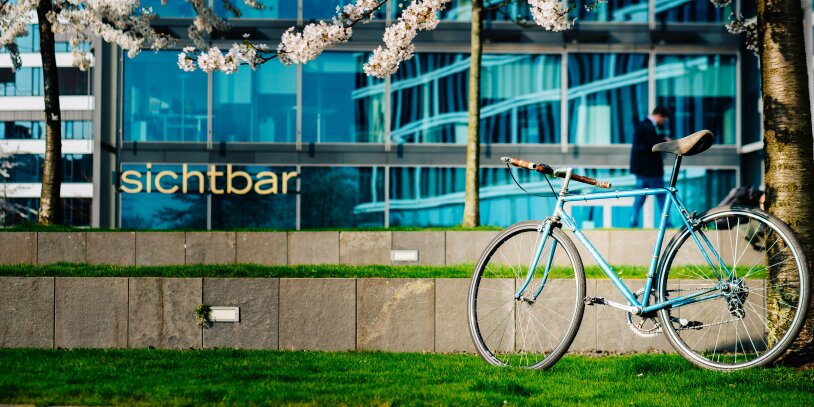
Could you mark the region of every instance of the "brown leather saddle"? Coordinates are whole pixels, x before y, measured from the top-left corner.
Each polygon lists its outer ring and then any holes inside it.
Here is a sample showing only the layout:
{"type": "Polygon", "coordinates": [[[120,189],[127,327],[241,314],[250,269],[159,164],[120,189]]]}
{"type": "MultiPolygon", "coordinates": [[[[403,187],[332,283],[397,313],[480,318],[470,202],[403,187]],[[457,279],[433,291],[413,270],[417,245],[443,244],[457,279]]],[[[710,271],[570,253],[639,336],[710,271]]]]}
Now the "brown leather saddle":
{"type": "Polygon", "coordinates": [[[702,130],[683,138],[667,142],[659,143],[652,147],[652,152],[663,152],[675,154],[681,156],[690,156],[702,153],[711,147],[714,141],[714,136],[712,132],[708,130],[702,130]]]}

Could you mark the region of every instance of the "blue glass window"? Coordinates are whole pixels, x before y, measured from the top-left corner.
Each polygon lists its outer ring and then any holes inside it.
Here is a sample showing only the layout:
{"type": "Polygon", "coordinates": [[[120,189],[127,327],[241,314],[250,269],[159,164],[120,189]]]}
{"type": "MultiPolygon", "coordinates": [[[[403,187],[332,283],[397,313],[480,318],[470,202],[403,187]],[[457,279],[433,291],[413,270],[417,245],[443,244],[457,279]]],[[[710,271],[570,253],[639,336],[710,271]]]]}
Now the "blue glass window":
{"type": "Polygon", "coordinates": [[[647,115],[648,99],[648,54],[569,53],[568,58],[569,142],[578,145],[591,144],[606,145],[624,143],[631,143],[637,123],[647,115]]]}
{"type": "Polygon", "coordinates": [[[733,55],[659,55],[656,59],[656,84],[657,104],[668,107],[673,115],[667,122],[666,137],[679,138],[703,129],[711,130],[716,136],[715,142],[721,144],[734,144],[736,136],[736,88],[737,82],[736,69],[737,57],[733,55]]]}
{"type": "Polygon", "coordinates": [[[136,59],[125,58],[123,86],[124,90],[123,105],[123,140],[128,141],[192,141],[205,142],[207,138],[207,76],[200,72],[187,73],[177,68],[177,59],[178,51],[164,51],[160,52],[142,52],[136,59]]]}
{"type": "Polygon", "coordinates": [[[504,55],[486,54],[482,59],[481,94],[481,140],[487,143],[558,143],[560,127],[560,83],[561,57],[557,55],[504,55]]]}
{"type": "Polygon", "coordinates": [[[398,70],[391,78],[391,143],[465,143],[467,138],[468,108],[468,76],[470,62],[467,54],[441,53],[418,53],[411,59],[403,62],[398,70]]]}
{"type": "MultiPolygon", "coordinates": [[[[0,68],[0,96],[39,96],[43,95],[43,79],[42,68],[38,67],[23,67],[14,71],[10,68],[0,68]]],[[[58,71],[60,95],[65,96],[92,95],[91,82],[92,73],[91,70],[84,72],[77,68],[67,67],[59,67],[58,71]]]]}
{"type": "MultiPolygon", "coordinates": [[[[121,227],[129,229],[207,229],[207,203],[206,194],[201,194],[196,183],[196,177],[192,176],[187,182],[189,193],[177,193],[165,194],[157,191],[152,183],[150,192],[146,192],[146,165],[140,164],[124,164],[122,168],[122,173],[131,170],[139,172],[142,176],[137,180],[142,184],[141,192],[131,193],[124,191],[120,193],[121,201],[121,227]]],[[[151,165],[151,177],[163,171],[171,171],[177,174],[182,174],[182,167],[178,165],[151,165]]],[[[165,188],[181,187],[183,183],[183,178],[174,179],[170,177],[163,177],[160,184],[165,188]]],[[[208,166],[188,166],[188,172],[199,171],[205,174],[208,166]]],[[[135,188],[134,184],[122,182],[122,188],[135,188]]],[[[208,182],[204,182],[204,187],[208,189],[208,182]]]]}
{"type": "Polygon", "coordinates": [[[302,142],[384,142],[384,81],[365,75],[361,67],[367,60],[369,53],[325,52],[319,58],[302,66],[303,83],[302,88],[302,142]]]}
{"type": "Polygon", "coordinates": [[[384,223],[384,170],[379,167],[301,167],[301,225],[302,229],[323,228],[383,227],[384,223]]]}
{"type": "MultiPolygon", "coordinates": [[[[260,2],[265,6],[262,10],[255,9],[246,5],[242,0],[235,0],[232,2],[241,13],[241,18],[252,19],[297,19],[297,1],[287,0],[264,0],[260,2]]],[[[226,10],[221,0],[215,0],[214,5],[215,13],[225,18],[236,18],[233,13],[226,10]]]]}
{"type": "MultiPolygon", "coordinates": [[[[303,8],[303,16],[304,20],[329,20],[336,15],[336,11],[337,7],[343,7],[348,4],[354,4],[356,0],[302,0],[303,8]]],[[[376,12],[376,19],[385,19],[387,3],[376,12]]],[[[396,1],[390,1],[395,5],[396,1]]],[[[289,0],[281,0],[285,2],[289,0]]]]}
{"type": "MultiPolygon", "coordinates": [[[[259,194],[252,190],[245,194],[212,194],[212,216],[211,225],[213,229],[258,228],[296,229],[296,178],[285,178],[284,174],[296,172],[296,167],[242,166],[233,166],[233,173],[241,171],[246,173],[255,180],[261,179],[258,175],[262,172],[274,172],[278,178],[277,194],[259,194]],[[287,184],[283,192],[283,181],[287,184]]],[[[240,189],[248,189],[248,183],[243,179],[237,178],[231,182],[233,188],[240,189]]],[[[224,190],[228,187],[228,178],[221,178],[218,184],[219,189],[224,190]]],[[[222,173],[229,170],[223,166],[217,166],[222,173]]]]}
{"type": "MultiPolygon", "coordinates": [[[[8,160],[12,166],[9,176],[4,181],[12,183],[38,183],[42,182],[42,173],[44,162],[44,156],[33,154],[16,154],[9,157],[8,160]]],[[[92,182],[93,166],[93,158],[92,154],[64,154],[62,157],[62,178],[64,183],[88,183],[92,182]]]]}
{"type": "MultiPolygon", "coordinates": [[[[161,0],[141,0],[139,5],[143,8],[152,7],[153,13],[162,18],[194,17],[196,16],[195,10],[190,3],[182,0],[177,0],[167,1],[165,5],[161,5],[161,0]]],[[[216,3],[221,1],[217,0],[216,3]]],[[[241,0],[236,0],[240,2],[241,0]]]]}
{"type": "Polygon", "coordinates": [[[585,6],[594,2],[594,0],[577,0],[571,3],[573,7],[571,17],[578,18],[577,22],[624,22],[647,23],[648,19],[649,3],[647,0],[621,0],[609,2],[599,5],[594,11],[586,11],[585,6]]]}
{"type": "MultiPolygon", "coordinates": [[[[6,121],[0,123],[0,139],[45,139],[45,121],[6,121]]],[[[89,121],[61,121],[62,139],[92,139],[93,122],[89,121]]]]}
{"type": "Polygon", "coordinates": [[[254,71],[246,67],[233,74],[214,73],[213,78],[213,141],[263,142],[296,142],[296,66],[284,66],[276,61],[272,61],[254,71]]]}
{"type": "MultiPolygon", "coordinates": [[[[2,208],[0,208],[0,226],[11,226],[25,222],[32,223],[37,221],[37,214],[40,204],[40,198],[7,198],[2,208]]],[[[91,220],[91,198],[61,198],[61,220],[63,225],[69,226],[86,227],[90,226],[91,220]]]]}
{"type": "Polygon", "coordinates": [[[729,12],[729,8],[716,8],[710,0],[655,0],[655,5],[656,21],[660,23],[711,23],[722,22],[729,12]]]}

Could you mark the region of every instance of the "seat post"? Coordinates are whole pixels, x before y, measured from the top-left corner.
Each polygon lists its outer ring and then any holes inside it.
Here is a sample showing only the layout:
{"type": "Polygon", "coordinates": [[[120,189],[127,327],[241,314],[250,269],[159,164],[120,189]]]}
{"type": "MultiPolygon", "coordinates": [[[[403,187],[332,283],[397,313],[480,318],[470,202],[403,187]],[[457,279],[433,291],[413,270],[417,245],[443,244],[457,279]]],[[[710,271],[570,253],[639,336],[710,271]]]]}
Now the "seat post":
{"type": "Polygon", "coordinates": [[[671,188],[676,186],[679,171],[682,159],[682,155],[676,155],[676,158],[674,162],[673,168],[669,185],[671,188]]]}

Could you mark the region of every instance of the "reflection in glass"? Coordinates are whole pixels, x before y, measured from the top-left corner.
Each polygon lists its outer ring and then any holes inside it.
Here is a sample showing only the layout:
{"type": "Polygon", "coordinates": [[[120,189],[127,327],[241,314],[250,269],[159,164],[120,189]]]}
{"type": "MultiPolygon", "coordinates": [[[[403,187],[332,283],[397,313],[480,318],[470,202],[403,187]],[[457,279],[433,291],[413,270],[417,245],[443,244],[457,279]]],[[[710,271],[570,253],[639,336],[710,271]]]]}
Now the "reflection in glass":
{"type": "Polygon", "coordinates": [[[469,58],[464,54],[440,53],[417,53],[412,59],[403,62],[400,68],[391,78],[391,142],[398,144],[403,143],[465,143],[467,135],[468,109],[468,80],[469,58]]]}
{"type": "MultiPolygon", "coordinates": [[[[206,194],[199,194],[195,186],[195,176],[188,183],[190,193],[179,193],[165,194],[157,192],[120,193],[121,201],[121,227],[129,229],[198,229],[205,230],[207,226],[207,204],[206,194]]],[[[162,171],[171,171],[181,175],[183,168],[179,165],[153,165],[151,169],[153,175],[157,174],[162,171]]],[[[134,164],[124,164],[121,171],[135,170],[142,174],[140,181],[146,185],[146,165],[134,164]]],[[[170,177],[163,177],[160,184],[166,188],[170,188],[182,185],[182,178],[174,179],[170,177]]],[[[196,171],[207,172],[207,166],[198,165],[188,167],[188,171],[196,171]]],[[[145,185],[142,191],[147,191],[145,185]]]]}
{"type": "Polygon", "coordinates": [[[669,108],[673,115],[667,122],[666,137],[680,138],[703,129],[709,129],[716,137],[715,143],[734,144],[736,135],[736,67],[737,57],[733,55],[659,55],[656,59],[656,85],[657,103],[669,108]]]}
{"type": "MultiPolygon", "coordinates": [[[[458,225],[462,220],[464,196],[464,168],[412,167],[392,167],[390,171],[390,225],[425,227],[458,225]]],[[[480,208],[482,224],[504,227],[522,220],[536,219],[541,220],[552,214],[555,201],[546,182],[539,174],[516,169],[512,170],[519,182],[527,191],[547,197],[531,197],[515,186],[506,168],[481,168],[480,208]]],[[[689,210],[702,210],[715,206],[735,184],[735,170],[710,170],[689,168],[681,171],[679,182],[680,197],[689,210]]],[[[633,198],[598,201],[585,205],[569,204],[567,209],[583,228],[629,227],[633,198]]],[[[576,168],[575,173],[613,182],[614,189],[633,189],[637,180],[624,169],[592,169],[576,168]]],[[[570,193],[597,192],[593,187],[573,182],[570,186],[570,193]]],[[[653,205],[653,219],[659,219],[658,209],[653,205]]],[[[670,217],[678,223],[678,213],[674,210],[670,217]]],[[[560,183],[555,179],[554,187],[557,191],[560,183]]]]}
{"type": "MultiPolygon", "coordinates": [[[[253,189],[245,194],[212,194],[212,217],[211,224],[213,229],[258,228],[296,229],[296,177],[287,181],[287,193],[283,194],[283,174],[287,172],[296,172],[296,167],[244,166],[232,166],[234,172],[241,171],[248,173],[255,180],[259,179],[258,172],[269,171],[275,173],[278,177],[278,194],[258,195],[253,189]]],[[[233,181],[233,189],[243,189],[248,187],[247,183],[239,177],[233,181]]],[[[221,178],[218,184],[218,189],[227,189],[227,184],[225,178],[221,178]]],[[[227,172],[225,166],[217,166],[220,171],[227,172]]]]}
{"type": "Polygon", "coordinates": [[[302,229],[317,228],[327,228],[382,227],[384,223],[384,170],[379,167],[301,167],[301,225],[302,229]]]}
{"type": "MultiPolygon", "coordinates": [[[[42,68],[38,67],[23,67],[14,71],[10,67],[6,68],[0,68],[0,96],[43,96],[43,79],[42,68]]],[[[77,68],[69,67],[61,67],[57,69],[58,75],[60,95],[65,96],[84,96],[92,94],[92,90],[90,85],[91,81],[92,69],[84,72],[77,68]]]]}
{"type": "Polygon", "coordinates": [[[159,52],[144,52],[134,59],[125,58],[123,86],[124,90],[123,105],[123,140],[128,141],[206,141],[207,121],[207,75],[200,72],[187,73],[177,68],[177,51],[163,51],[159,52]]]}
{"type": "MultiPolygon", "coordinates": [[[[3,178],[3,181],[11,183],[38,183],[42,182],[42,174],[44,163],[44,155],[30,154],[15,154],[5,159],[12,166],[7,178],[3,178]]],[[[88,183],[92,182],[93,154],[63,154],[62,159],[62,182],[67,183],[88,183]]]]}
{"type": "Polygon", "coordinates": [[[585,6],[594,2],[596,0],[577,0],[570,3],[573,8],[571,14],[571,18],[578,18],[577,22],[625,22],[646,23],[648,20],[649,2],[646,0],[619,0],[600,4],[597,9],[590,11],[585,10],[585,6]]]}
{"type": "MultiPolygon", "coordinates": [[[[40,203],[40,198],[8,198],[4,200],[4,205],[0,206],[0,226],[11,226],[26,222],[33,223],[37,221],[37,215],[40,203]]],[[[61,224],[67,226],[86,227],[90,226],[91,220],[91,198],[61,198],[61,224]]]]}
{"type": "MultiPolygon", "coordinates": [[[[0,139],[45,139],[45,121],[2,121],[0,124],[0,139]]],[[[92,121],[61,121],[61,134],[63,139],[93,139],[92,133],[93,125],[92,121]]]]}
{"type": "MultiPolygon", "coordinates": [[[[243,0],[236,0],[231,3],[242,13],[239,18],[250,19],[248,18],[257,19],[263,18],[268,19],[297,19],[297,1],[287,0],[263,0],[261,3],[266,7],[260,10],[247,6],[243,0]]],[[[214,10],[216,14],[224,18],[231,19],[238,18],[230,11],[226,10],[221,0],[215,0],[214,5],[214,10]]]]}
{"type": "Polygon", "coordinates": [[[647,116],[648,94],[648,54],[569,53],[568,58],[569,142],[580,145],[591,144],[606,145],[624,143],[631,143],[637,123],[647,116]]]}
{"type": "Polygon", "coordinates": [[[258,70],[242,69],[230,75],[213,74],[213,140],[222,141],[257,142],[296,142],[296,67],[288,66],[272,61],[258,70]]]}
{"type": "Polygon", "coordinates": [[[487,54],[482,57],[481,96],[481,141],[488,143],[559,143],[560,105],[560,79],[561,57],[557,55],[507,55],[487,54]]]}
{"type": "Polygon", "coordinates": [[[369,53],[325,52],[319,58],[302,66],[303,83],[302,88],[302,142],[384,142],[384,81],[366,75],[362,70],[362,66],[367,60],[369,53]]]}
{"type": "MultiPolygon", "coordinates": [[[[166,4],[162,5],[160,0],[140,0],[140,6],[144,8],[152,7],[153,13],[157,14],[160,18],[194,17],[197,16],[191,4],[185,1],[167,1],[166,4]]],[[[236,0],[237,3],[242,3],[242,0],[236,0]]],[[[223,3],[219,0],[217,0],[216,3],[223,3]]]]}
{"type": "Polygon", "coordinates": [[[724,21],[725,14],[729,13],[729,8],[716,8],[710,0],[655,0],[655,12],[656,21],[660,23],[668,22],[669,23],[712,23],[724,21]]]}
{"type": "MultiPolygon", "coordinates": [[[[303,16],[304,20],[329,20],[336,15],[337,6],[341,8],[348,4],[353,4],[357,2],[354,0],[302,0],[303,16]]],[[[376,19],[373,21],[380,20],[384,20],[387,5],[385,4],[375,13],[376,19]]],[[[394,8],[397,7],[398,1],[391,1],[394,8]]],[[[279,0],[282,2],[293,2],[290,0],[279,0]]]]}

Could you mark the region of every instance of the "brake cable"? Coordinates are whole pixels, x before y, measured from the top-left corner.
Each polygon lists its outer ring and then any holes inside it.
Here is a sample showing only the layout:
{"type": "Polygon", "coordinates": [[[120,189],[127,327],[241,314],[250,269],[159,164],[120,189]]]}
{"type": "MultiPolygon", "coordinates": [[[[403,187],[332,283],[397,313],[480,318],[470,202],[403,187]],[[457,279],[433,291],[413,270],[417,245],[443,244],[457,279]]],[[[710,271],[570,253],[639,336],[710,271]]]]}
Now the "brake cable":
{"type": "MultiPolygon", "coordinates": [[[[543,198],[549,197],[547,196],[534,193],[530,192],[523,187],[518,181],[515,177],[512,171],[510,164],[507,163],[506,166],[509,173],[514,182],[522,191],[531,196],[543,198]]],[[[552,192],[551,198],[558,196],[557,195],[547,175],[543,173],[543,176],[552,192]]]]}

